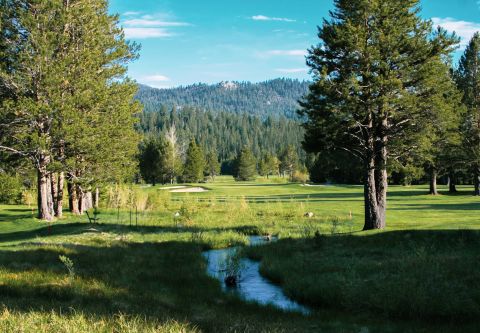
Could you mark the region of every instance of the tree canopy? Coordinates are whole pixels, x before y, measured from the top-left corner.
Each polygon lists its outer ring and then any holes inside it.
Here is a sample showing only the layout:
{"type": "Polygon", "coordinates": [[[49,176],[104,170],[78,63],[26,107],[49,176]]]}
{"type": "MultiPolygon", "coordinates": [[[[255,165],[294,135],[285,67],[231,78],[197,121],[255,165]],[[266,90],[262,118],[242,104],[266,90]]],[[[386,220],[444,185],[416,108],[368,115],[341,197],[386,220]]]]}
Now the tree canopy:
{"type": "Polygon", "coordinates": [[[448,73],[449,67],[443,63],[457,40],[440,29],[434,32],[431,22],[421,19],[419,0],[336,0],[330,20],[325,20],[319,31],[320,45],[310,48],[307,63],[313,72],[314,82],[310,87],[310,92],[302,102],[301,115],[306,117],[304,148],[310,152],[345,150],[362,160],[365,177],[365,229],[384,228],[386,219],[387,167],[389,161],[407,153],[425,136],[426,124],[430,123],[441,110],[435,109],[424,102],[434,93],[434,85],[446,77],[440,72],[448,73]]]}

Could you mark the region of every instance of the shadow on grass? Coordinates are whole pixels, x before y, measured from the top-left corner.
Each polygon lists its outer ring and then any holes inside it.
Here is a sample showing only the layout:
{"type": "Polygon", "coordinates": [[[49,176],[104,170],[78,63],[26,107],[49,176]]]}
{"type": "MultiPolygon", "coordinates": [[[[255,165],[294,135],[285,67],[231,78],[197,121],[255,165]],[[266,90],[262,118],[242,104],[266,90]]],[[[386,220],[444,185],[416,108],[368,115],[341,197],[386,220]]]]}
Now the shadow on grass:
{"type": "MultiPolygon", "coordinates": [[[[196,197],[201,202],[209,202],[210,200],[214,200],[218,202],[228,202],[240,200],[245,200],[250,203],[264,203],[287,202],[328,202],[333,201],[354,202],[363,201],[363,193],[361,187],[355,187],[345,186],[345,188],[355,188],[359,189],[358,191],[345,193],[346,192],[338,192],[334,191],[330,192],[325,191],[308,193],[294,194],[280,194],[237,196],[239,195],[233,196],[225,195],[209,197],[196,197]]],[[[390,199],[411,197],[428,196],[428,192],[424,189],[412,190],[399,190],[395,188],[388,191],[388,198],[390,199]]],[[[174,201],[183,201],[187,197],[180,196],[171,198],[174,201]]],[[[466,191],[458,195],[467,195],[466,191]]],[[[322,187],[322,189],[328,189],[328,187],[322,187]]]]}
{"type": "Polygon", "coordinates": [[[262,261],[262,273],[269,278],[283,285],[287,294],[299,301],[312,307],[332,307],[348,312],[364,311],[372,315],[382,313],[384,317],[401,320],[415,320],[419,322],[437,322],[439,326],[461,331],[458,327],[452,327],[452,323],[464,323],[466,327],[463,331],[473,331],[480,313],[480,289],[472,286],[472,281],[480,280],[480,268],[477,264],[480,245],[480,232],[473,230],[408,230],[354,235],[317,236],[310,239],[286,239],[262,248],[247,248],[247,256],[262,261]]]}
{"type": "MultiPolygon", "coordinates": [[[[479,245],[479,233],[471,231],[401,231],[368,235],[326,237],[320,248],[314,239],[288,239],[266,246],[260,256],[272,256],[284,263],[297,265],[296,269],[289,269],[282,272],[288,276],[291,272],[297,275],[294,284],[289,285],[287,292],[301,301],[311,304],[318,310],[309,317],[280,311],[273,308],[246,303],[232,295],[223,293],[218,282],[205,274],[205,263],[201,255],[202,245],[193,242],[133,243],[119,242],[115,245],[103,248],[84,246],[24,248],[16,246],[15,251],[0,250],[0,278],[6,278],[5,282],[0,283],[0,303],[9,309],[27,313],[32,311],[68,313],[70,308],[94,317],[109,317],[118,313],[122,313],[160,320],[173,319],[197,325],[207,332],[286,332],[331,331],[360,332],[363,327],[367,327],[369,332],[450,332],[453,326],[448,322],[439,320],[433,326],[426,320],[436,317],[420,314],[416,323],[408,320],[394,321],[379,318],[379,311],[373,303],[373,308],[363,307],[364,300],[358,298],[357,303],[343,303],[334,296],[336,292],[347,295],[358,280],[349,280],[350,287],[344,284],[353,268],[364,283],[371,281],[363,275],[373,270],[379,272],[379,267],[398,270],[398,252],[407,253],[417,246],[432,244],[443,248],[442,255],[461,239],[461,245],[470,249],[479,245]],[[316,274],[326,267],[322,260],[329,260],[335,264],[345,265],[345,276],[339,271],[329,277],[329,292],[315,300],[318,290],[314,288],[303,289],[305,281],[317,286],[325,282],[324,277],[316,274]],[[73,262],[76,277],[69,282],[66,267],[58,260],[61,254],[68,256],[73,262]],[[298,295],[290,289],[295,285],[301,287],[298,295]],[[308,260],[303,266],[301,260],[308,260]]],[[[463,316],[456,316],[454,327],[466,332],[475,332],[463,316]]],[[[384,289],[372,296],[377,300],[383,297],[382,292],[388,292],[391,298],[397,297],[396,292],[406,292],[400,288],[395,290],[384,289]]],[[[70,228],[85,228],[84,224],[59,226],[56,232],[65,232],[70,228]]],[[[419,279],[427,280],[424,274],[429,272],[413,267],[419,279]]],[[[372,290],[367,289],[354,291],[358,297],[372,290]]],[[[394,285],[398,275],[386,274],[394,285]]],[[[413,256],[424,256],[422,252],[414,252],[413,256]]],[[[415,298],[410,294],[413,310],[415,298]]],[[[116,226],[100,226],[108,228],[119,228],[116,226]]],[[[456,298],[450,298],[450,302],[455,303],[456,298]]],[[[437,253],[433,250],[426,255],[437,253]]],[[[280,281],[287,281],[284,276],[280,281]]],[[[429,279],[436,278],[430,274],[429,279]]]]}
{"type": "Polygon", "coordinates": [[[425,210],[436,210],[457,211],[461,211],[480,210],[480,202],[472,202],[468,203],[457,203],[451,204],[443,203],[421,204],[396,204],[402,207],[389,208],[389,210],[401,211],[405,210],[409,211],[414,210],[418,211],[425,210]]]}
{"type": "MultiPolygon", "coordinates": [[[[281,271],[282,277],[269,276],[273,279],[286,284],[288,294],[311,305],[318,310],[310,317],[287,313],[272,308],[246,303],[233,296],[222,292],[218,282],[205,275],[205,263],[201,255],[202,245],[194,242],[128,243],[119,241],[108,247],[77,246],[26,248],[18,245],[14,251],[0,249],[0,268],[6,282],[0,283],[0,303],[10,309],[25,312],[35,310],[44,312],[55,311],[59,312],[80,311],[94,317],[108,317],[120,312],[160,320],[176,319],[197,325],[207,332],[247,332],[336,331],[359,332],[362,327],[368,327],[370,332],[449,332],[453,327],[447,322],[440,320],[433,326],[429,324],[431,318],[438,318],[433,314],[418,314],[416,323],[406,320],[392,322],[379,318],[379,312],[390,314],[387,310],[380,311],[374,302],[368,308],[361,305],[371,299],[343,302],[335,296],[336,291],[345,296],[351,292],[358,297],[371,292],[374,300],[390,299],[389,304],[393,303],[398,291],[403,296],[408,289],[402,290],[402,275],[398,273],[400,263],[407,257],[420,258],[423,268],[407,261],[407,267],[413,275],[424,281],[439,281],[438,272],[433,270],[428,274],[431,267],[444,268],[443,263],[429,267],[435,255],[452,257],[456,250],[471,251],[479,246],[480,234],[475,231],[396,231],[361,236],[345,235],[322,238],[320,246],[314,239],[288,239],[263,247],[258,257],[268,261],[270,268],[285,264],[281,271]],[[393,287],[398,282],[399,288],[377,290],[377,295],[368,288],[377,288],[366,275],[384,270],[393,287]],[[76,277],[69,283],[66,267],[58,259],[63,253],[73,261],[76,277]],[[295,274],[295,285],[288,285],[289,274],[295,274]],[[321,274],[323,268],[335,274],[325,276],[321,274]],[[327,287],[329,293],[317,294],[327,287]],[[368,284],[356,286],[355,282],[368,284]],[[344,313],[358,313],[352,316],[344,313]]],[[[53,225],[52,234],[76,234],[84,232],[88,224],[53,225]]],[[[453,314],[448,319],[458,324],[461,319],[463,332],[472,332],[465,315],[453,314]]],[[[450,279],[463,284],[464,270],[447,270],[450,279]]],[[[400,316],[416,310],[414,294],[409,296],[410,303],[402,303],[405,308],[400,316]]],[[[132,231],[136,229],[115,225],[98,225],[101,231],[115,230],[132,231]]],[[[159,227],[143,227],[138,229],[154,232],[174,229],[159,227]]],[[[27,233],[14,234],[9,237],[35,237],[27,233]]],[[[478,266],[472,268],[468,259],[465,264],[478,275],[478,266]]],[[[255,231],[246,226],[236,231],[251,232],[255,231]]],[[[448,293],[450,303],[455,304],[457,298],[448,293]]],[[[469,286],[473,298],[479,291],[469,286]]],[[[432,303],[433,310],[445,305],[432,303]]]]}
{"type": "Polygon", "coordinates": [[[34,214],[33,216],[31,212],[32,211],[28,210],[16,209],[18,210],[10,210],[16,214],[9,214],[1,213],[0,216],[0,223],[4,222],[8,222],[16,220],[29,219],[30,219],[36,216],[34,214]]]}
{"type": "MultiPolygon", "coordinates": [[[[53,249],[49,248],[18,251],[0,251],[0,269],[16,277],[5,283],[0,284],[0,303],[8,309],[26,313],[31,311],[67,313],[71,311],[80,311],[88,316],[101,317],[109,317],[119,313],[166,321],[172,319],[197,325],[206,332],[256,332],[263,331],[268,332],[315,331],[311,327],[330,326],[322,323],[322,317],[306,318],[299,314],[285,313],[274,308],[244,302],[230,294],[223,293],[218,282],[205,274],[205,265],[199,244],[185,242],[167,242],[161,243],[126,244],[99,249],[93,247],[63,248],[53,249]],[[59,260],[61,254],[67,255],[74,263],[75,275],[74,280],[68,280],[67,270],[59,260]]],[[[347,327],[357,327],[353,320],[344,320],[347,327]]]]}
{"type": "Polygon", "coordinates": [[[5,233],[0,233],[0,242],[15,242],[25,240],[34,239],[38,237],[72,236],[95,232],[108,232],[121,234],[125,234],[133,232],[144,234],[173,233],[187,233],[210,232],[225,232],[232,231],[247,235],[255,235],[259,233],[259,229],[254,226],[241,226],[224,228],[220,227],[207,228],[203,227],[189,226],[131,226],[124,224],[120,224],[108,223],[104,224],[76,223],[65,223],[61,224],[44,225],[35,230],[20,231],[5,233]]]}

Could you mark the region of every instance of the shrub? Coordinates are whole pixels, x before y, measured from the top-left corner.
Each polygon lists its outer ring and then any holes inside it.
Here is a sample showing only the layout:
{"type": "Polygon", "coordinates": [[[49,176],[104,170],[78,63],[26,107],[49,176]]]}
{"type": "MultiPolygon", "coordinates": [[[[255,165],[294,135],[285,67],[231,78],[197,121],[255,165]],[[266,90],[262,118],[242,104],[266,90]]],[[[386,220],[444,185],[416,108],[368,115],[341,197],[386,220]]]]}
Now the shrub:
{"type": "Polygon", "coordinates": [[[291,182],[306,183],[309,179],[309,177],[308,172],[296,171],[295,171],[292,176],[291,182]]]}
{"type": "Polygon", "coordinates": [[[18,176],[12,176],[4,173],[0,173],[0,203],[9,204],[22,204],[22,196],[23,188],[21,180],[18,176]]]}

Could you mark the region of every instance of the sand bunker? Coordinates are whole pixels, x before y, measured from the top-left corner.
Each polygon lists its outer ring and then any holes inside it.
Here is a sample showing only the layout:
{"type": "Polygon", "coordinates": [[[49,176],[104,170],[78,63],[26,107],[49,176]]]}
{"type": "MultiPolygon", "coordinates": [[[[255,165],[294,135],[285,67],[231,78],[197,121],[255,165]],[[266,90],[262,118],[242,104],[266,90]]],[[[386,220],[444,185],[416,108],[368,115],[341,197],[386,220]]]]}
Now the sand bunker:
{"type": "Polygon", "coordinates": [[[171,186],[167,187],[163,187],[159,189],[161,190],[168,190],[183,189],[188,187],[185,186],[171,186]]]}
{"type": "Polygon", "coordinates": [[[174,189],[169,192],[174,193],[193,193],[205,192],[209,191],[204,188],[200,187],[183,187],[181,188],[174,189]]]}

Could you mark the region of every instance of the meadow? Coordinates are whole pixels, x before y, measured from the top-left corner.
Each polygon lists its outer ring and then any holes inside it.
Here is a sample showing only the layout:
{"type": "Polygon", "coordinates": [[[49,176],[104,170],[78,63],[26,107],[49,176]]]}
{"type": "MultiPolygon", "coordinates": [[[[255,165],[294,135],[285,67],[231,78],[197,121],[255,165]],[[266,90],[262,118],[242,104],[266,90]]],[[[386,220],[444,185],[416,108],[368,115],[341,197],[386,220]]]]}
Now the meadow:
{"type": "Polygon", "coordinates": [[[428,196],[426,186],[390,187],[387,230],[363,232],[363,195],[361,186],[307,186],[285,182],[282,178],[236,184],[230,177],[219,177],[214,183],[196,184],[209,190],[201,193],[170,193],[168,189],[141,186],[112,188],[103,192],[98,224],[89,224],[86,217],[66,215],[64,219],[50,223],[36,221],[29,206],[0,206],[0,332],[335,332],[476,332],[480,306],[479,269],[480,245],[478,214],[480,202],[472,196],[470,187],[459,187],[459,194],[449,195],[443,187],[439,196],[428,196]],[[249,302],[222,291],[218,282],[206,275],[202,251],[246,243],[248,235],[278,234],[279,241],[265,246],[246,248],[242,255],[261,261],[261,273],[282,287],[291,298],[309,306],[314,311],[307,316],[249,302]],[[303,216],[308,212],[315,214],[311,218],[303,216]]]}

